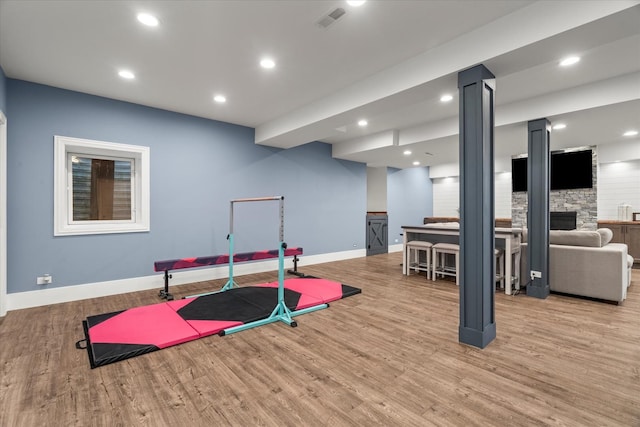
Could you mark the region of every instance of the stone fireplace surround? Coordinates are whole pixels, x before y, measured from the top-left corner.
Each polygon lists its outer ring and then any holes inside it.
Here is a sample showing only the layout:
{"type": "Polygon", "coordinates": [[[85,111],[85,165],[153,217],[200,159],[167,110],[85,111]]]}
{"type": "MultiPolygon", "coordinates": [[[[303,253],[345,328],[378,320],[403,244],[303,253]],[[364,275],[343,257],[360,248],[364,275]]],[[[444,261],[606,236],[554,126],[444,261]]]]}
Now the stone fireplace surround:
{"type": "MultiPolygon", "coordinates": [[[[565,190],[555,190],[550,192],[550,201],[549,206],[551,212],[576,212],[576,229],[591,230],[597,230],[597,152],[596,147],[590,147],[592,150],[592,164],[593,188],[565,190]]],[[[513,227],[527,227],[528,192],[512,192],[512,219],[513,227]]]]}
{"type": "Polygon", "coordinates": [[[550,230],[575,230],[577,223],[577,212],[573,211],[569,211],[567,212],[550,212],[550,230]]]}

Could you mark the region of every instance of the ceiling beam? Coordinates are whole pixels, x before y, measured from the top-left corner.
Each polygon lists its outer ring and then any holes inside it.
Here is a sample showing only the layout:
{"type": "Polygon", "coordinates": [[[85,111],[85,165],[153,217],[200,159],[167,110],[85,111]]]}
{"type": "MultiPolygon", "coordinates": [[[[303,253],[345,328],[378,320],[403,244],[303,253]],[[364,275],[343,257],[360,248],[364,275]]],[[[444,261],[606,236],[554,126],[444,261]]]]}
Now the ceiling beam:
{"type": "MultiPolygon", "coordinates": [[[[547,117],[640,99],[640,71],[613,78],[572,88],[562,91],[553,92],[545,95],[496,107],[495,122],[496,127],[534,120],[541,117],[547,117]]],[[[399,134],[398,146],[403,146],[450,136],[458,134],[458,120],[457,116],[434,122],[428,123],[401,130],[399,134]]],[[[352,141],[348,141],[339,145],[349,145],[352,141]]]]}
{"type": "Polygon", "coordinates": [[[506,53],[623,10],[638,4],[634,0],[619,1],[597,2],[580,1],[566,2],[540,1],[534,3],[391,68],[387,69],[342,90],[283,116],[258,126],[255,133],[255,143],[282,148],[289,148],[337,134],[335,129],[354,121],[356,113],[376,102],[379,109],[388,101],[393,103],[395,95],[506,53]],[[533,25],[538,17],[546,22],[545,26],[533,25]],[[503,36],[510,33],[510,37],[503,36]]]}
{"type": "Polygon", "coordinates": [[[384,132],[355,139],[343,144],[332,144],[332,157],[337,158],[342,158],[347,155],[376,149],[385,147],[396,146],[398,145],[398,130],[390,130],[384,132]]]}

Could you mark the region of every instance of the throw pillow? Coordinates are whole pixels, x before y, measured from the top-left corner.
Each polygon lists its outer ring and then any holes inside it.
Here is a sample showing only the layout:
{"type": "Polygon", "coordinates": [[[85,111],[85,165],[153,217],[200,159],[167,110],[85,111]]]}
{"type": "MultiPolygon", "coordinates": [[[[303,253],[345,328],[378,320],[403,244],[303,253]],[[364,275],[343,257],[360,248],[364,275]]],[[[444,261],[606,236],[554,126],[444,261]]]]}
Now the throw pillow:
{"type": "Polygon", "coordinates": [[[606,245],[611,241],[613,237],[613,233],[611,229],[605,228],[601,228],[596,231],[600,234],[601,238],[601,246],[603,247],[606,245]]]}

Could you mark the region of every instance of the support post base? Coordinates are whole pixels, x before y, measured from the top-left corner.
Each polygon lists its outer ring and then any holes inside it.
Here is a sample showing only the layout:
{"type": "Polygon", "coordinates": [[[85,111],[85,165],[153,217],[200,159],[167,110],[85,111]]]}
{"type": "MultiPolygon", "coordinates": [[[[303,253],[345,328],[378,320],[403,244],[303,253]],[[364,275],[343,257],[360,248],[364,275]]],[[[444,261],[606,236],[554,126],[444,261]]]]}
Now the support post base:
{"type": "Polygon", "coordinates": [[[489,343],[495,339],[496,335],[496,323],[491,323],[485,327],[482,331],[460,326],[459,329],[459,342],[465,344],[484,349],[489,343]]]}
{"type": "Polygon", "coordinates": [[[527,286],[526,291],[526,295],[541,299],[545,299],[549,296],[550,292],[550,288],[548,284],[536,283],[535,281],[527,286]]]}

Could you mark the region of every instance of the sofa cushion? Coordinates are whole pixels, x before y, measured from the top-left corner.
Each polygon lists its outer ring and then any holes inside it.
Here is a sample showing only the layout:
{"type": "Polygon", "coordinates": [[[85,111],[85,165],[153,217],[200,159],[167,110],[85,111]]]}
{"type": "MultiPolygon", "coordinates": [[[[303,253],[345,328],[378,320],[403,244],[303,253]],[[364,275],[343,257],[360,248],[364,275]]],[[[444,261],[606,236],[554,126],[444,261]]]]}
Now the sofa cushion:
{"type": "Polygon", "coordinates": [[[593,247],[601,247],[601,235],[596,231],[562,230],[551,230],[549,236],[549,244],[574,246],[593,247]]]}
{"type": "Polygon", "coordinates": [[[601,238],[601,246],[604,246],[611,242],[611,241],[613,237],[613,233],[611,229],[607,228],[601,228],[597,230],[596,231],[600,234],[601,238]]]}
{"type": "Polygon", "coordinates": [[[458,222],[440,222],[438,223],[429,223],[424,225],[425,228],[444,227],[456,228],[460,227],[458,222]]]}

